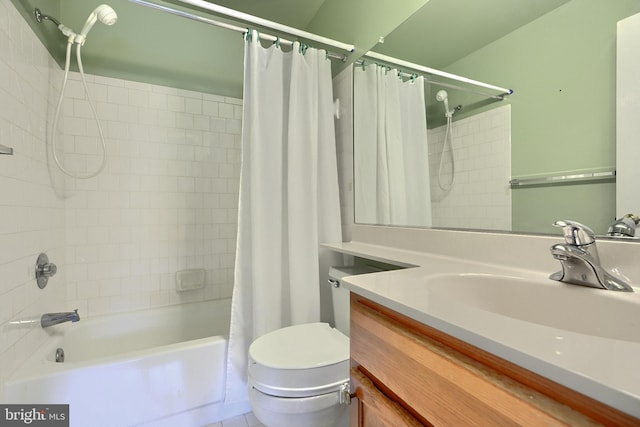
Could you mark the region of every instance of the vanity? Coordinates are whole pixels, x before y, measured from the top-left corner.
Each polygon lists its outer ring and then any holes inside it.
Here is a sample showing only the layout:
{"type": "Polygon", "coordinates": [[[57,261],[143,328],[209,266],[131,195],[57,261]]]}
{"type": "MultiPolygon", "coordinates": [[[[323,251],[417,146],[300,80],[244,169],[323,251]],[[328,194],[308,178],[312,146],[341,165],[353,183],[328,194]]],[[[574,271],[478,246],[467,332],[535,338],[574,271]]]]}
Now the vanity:
{"type": "Polygon", "coordinates": [[[640,286],[628,277],[639,277],[633,262],[638,256],[633,244],[599,242],[602,262],[610,270],[624,271],[636,293],[616,292],[564,284],[547,278],[560,266],[549,254],[549,247],[563,238],[550,236],[531,236],[363,226],[356,225],[352,242],[325,246],[341,253],[406,267],[402,269],[344,278],[344,284],[351,292],[351,359],[352,425],[364,426],[477,425],[598,425],[639,426],[640,420],[640,286]]]}

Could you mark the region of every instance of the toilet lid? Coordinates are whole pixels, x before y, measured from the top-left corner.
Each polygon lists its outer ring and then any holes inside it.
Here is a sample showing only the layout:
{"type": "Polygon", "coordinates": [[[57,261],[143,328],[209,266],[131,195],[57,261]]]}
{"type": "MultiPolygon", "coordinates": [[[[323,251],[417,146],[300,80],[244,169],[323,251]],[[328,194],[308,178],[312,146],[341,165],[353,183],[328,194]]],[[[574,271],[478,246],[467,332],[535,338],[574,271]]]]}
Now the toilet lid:
{"type": "Polygon", "coordinates": [[[282,369],[306,369],[334,364],[349,358],[349,339],[344,334],[324,323],[312,323],[283,328],[264,335],[255,340],[250,347],[249,352],[250,358],[261,365],[282,369]]]}
{"type": "Polygon", "coordinates": [[[279,329],[256,339],[249,348],[249,379],[250,385],[265,393],[277,396],[308,396],[326,393],[337,389],[349,379],[349,338],[326,323],[311,323],[279,329]]]}

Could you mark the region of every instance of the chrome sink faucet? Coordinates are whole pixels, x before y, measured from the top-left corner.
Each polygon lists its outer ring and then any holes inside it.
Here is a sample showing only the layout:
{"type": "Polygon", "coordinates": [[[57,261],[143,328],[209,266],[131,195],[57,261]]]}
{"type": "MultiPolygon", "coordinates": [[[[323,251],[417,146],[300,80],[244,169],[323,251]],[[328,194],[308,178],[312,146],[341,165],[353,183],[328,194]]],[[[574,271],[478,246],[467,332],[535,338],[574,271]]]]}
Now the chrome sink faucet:
{"type": "Polygon", "coordinates": [[[78,313],[78,309],[76,309],[72,312],[48,313],[42,315],[41,320],[41,327],[44,328],[69,321],[76,322],[80,320],[80,317],[78,313]]]}
{"type": "Polygon", "coordinates": [[[640,217],[634,214],[626,214],[621,218],[617,220],[609,227],[607,232],[607,236],[616,237],[621,237],[625,238],[634,237],[639,223],[640,223],[640,217]]]}
{"type": "Polygon", "coordinates": [[[623,281],[611,275],[601,266],[596,244],[594,232],[588,227],[578,222],[566,220],[559,220],[552,225],[563,228],[565,243],[554,244],[550,249],[552,256],[561,262],[562,270],[550,275],[550,279],[572,284],[609,290],[628,292],[633,292],[633,288],[623,281]]]}

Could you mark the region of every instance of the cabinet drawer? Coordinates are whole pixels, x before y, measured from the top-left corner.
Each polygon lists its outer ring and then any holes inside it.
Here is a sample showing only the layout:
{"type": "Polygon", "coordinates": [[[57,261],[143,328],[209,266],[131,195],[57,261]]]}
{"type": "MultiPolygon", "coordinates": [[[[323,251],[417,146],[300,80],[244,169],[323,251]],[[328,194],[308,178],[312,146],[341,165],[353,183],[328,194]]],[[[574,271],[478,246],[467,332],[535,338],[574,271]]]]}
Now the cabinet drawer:
{"type": "Polygon", "coordinates": [[[594,421],[571,409],[494,371],[439,343],[358,302],[352,301],[351,316],[351,357],[379,388],[386,390],[400,404],[423,421],[438,426],[477,426],[518,425],[554,426],[597,425],[594,421]]]}
{"type": "Polygon", "coordinates": [[[352,414],[351,421],[351,427],[424,427],[424,425],[418,421],[401,406],[390,399],[379,390],[367,376],[356,368],[351,368],[351,388],[354,393],[357,400],[352,400],[352,405],[357,404],[357,414],[352,414]]]}

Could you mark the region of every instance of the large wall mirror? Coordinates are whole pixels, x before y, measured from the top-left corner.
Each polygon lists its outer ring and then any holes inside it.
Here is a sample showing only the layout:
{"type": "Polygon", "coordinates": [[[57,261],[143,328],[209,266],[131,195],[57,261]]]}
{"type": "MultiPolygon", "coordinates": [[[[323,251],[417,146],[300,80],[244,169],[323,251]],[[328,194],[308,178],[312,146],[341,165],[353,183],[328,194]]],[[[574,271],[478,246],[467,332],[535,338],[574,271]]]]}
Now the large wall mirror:
{"type": "MultiPolygon", "coordinates": [[[[501,101],[487,93],[434,77],[425,81],[423,93],[426,110],[426,137],[428,150],[413,147],[404,157],[417,164],[406,168],[405,177],[408,186],[413,187],[404,197],[408,206],[422,207],[423,198],[428,198],[431,207],[429,215],[404,215],[396,221],[389,216],[378,220],[365,205],[371,190],[357,177],[366,163],[359,152],[371,152],[371,132],[354,111],[355,223],[493,230],[532,233],[558,233],[551,225],[557,219],[572,219],[589,225],[598,234],[604,234],[616,217],[616,22],[640,12],[640,3],[635,0],[546,0],[542,1],[494,0],[431,0],[374,48],[375,52],[478,80],[514,89],[515,93],[501,101]],[[455,110],[448,130],[442,96],[437,96],[444,89],[451,110],[455,110]],[[419,169],[429,170],[429,183],[425,184],[419,169]],[[428,191],[414,193],[427,185],[428,191]]],[[[358,91],[355,83],[354,110],[358,109],[358,91]]]]}

